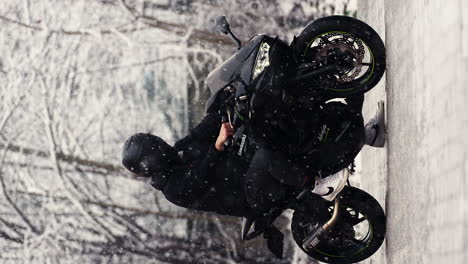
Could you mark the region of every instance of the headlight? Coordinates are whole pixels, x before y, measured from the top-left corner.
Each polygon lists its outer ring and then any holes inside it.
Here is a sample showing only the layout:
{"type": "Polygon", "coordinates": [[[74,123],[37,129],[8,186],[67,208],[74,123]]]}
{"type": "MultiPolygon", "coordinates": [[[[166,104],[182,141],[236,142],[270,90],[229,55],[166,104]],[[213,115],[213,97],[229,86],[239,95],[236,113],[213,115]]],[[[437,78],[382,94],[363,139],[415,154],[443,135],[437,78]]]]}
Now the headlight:
{"type": "Polygon", "coordinates": [[[266,67],[270,65],[269,56],[269,52],[270,46],[267,42],[263,42],[260,46],[256,59],[255,64],[253,71],[253,79],[255,79],[263,72],[266,67]]]}

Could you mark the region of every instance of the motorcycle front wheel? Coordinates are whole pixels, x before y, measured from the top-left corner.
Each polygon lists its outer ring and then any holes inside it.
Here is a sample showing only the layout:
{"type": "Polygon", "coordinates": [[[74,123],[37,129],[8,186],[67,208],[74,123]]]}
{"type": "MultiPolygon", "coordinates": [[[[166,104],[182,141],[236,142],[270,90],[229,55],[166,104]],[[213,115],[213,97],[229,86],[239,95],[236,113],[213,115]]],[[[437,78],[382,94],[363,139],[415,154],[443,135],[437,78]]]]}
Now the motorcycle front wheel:
{"type": "Polygon", "coordinates": [[[341,203],[338,222],[329,233],[327,233],[313,249],[306,250],[302,246],[303,241],[312,231],[316,227],[331,218],[334,202],[326,202],[322,209],[317,209],[317,203],[312,200],[304,200],[303,204],[294,212],[291,225],[292,234],[295,241],[302,250],[311,257],[322,262],[339,264],[342,263],[355,263],[363,260],[374,254],[379,248],[384,240],[386,232],[386,218],[383,210],[379,203],[369,194],[355,187],[346,186],[340,194],[341,199],[341,203]]]}
{"type": "MultiPolygon", "coordinates": [[[[330,84],[324,88],[326,96],[331,98],[336,97],[345,97],[366,92],[373,88],[380,80],[384,73],[386,66],[385,47],[382,40],[373,28],[361,21],[352,17],[344,16],[328,16],[316,20],[306,26],[293,43],[293,49],[296,59],[303,62],[320,62],[320,65],[325,65],[329,62],[337,63],[337,57],[339,62],[339,57],[335,54],[347,54],[350,59],[346,68],[341,71],[337,72],[327,80],[330,84]]],[[[319,85],[314,78],[306,81],[305,86],[313,89],[320,85],[324,87],[323,82],[319,85]]]]}

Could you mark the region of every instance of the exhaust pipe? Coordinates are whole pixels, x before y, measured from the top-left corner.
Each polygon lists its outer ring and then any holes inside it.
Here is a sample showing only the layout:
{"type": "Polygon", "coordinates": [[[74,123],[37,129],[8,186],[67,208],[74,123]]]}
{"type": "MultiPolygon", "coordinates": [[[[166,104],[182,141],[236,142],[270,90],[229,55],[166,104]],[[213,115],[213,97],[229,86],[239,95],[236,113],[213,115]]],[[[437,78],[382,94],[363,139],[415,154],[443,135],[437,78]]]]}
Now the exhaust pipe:
{"type": "Polygon", "coordinates": [[[332,216],[326,223],[321,226],[318,227],[311,232],[304,240],[302,244],[302,247],[306,250],[312,250],[320,241],[324,234],[330,231],[335,225],[338,220],[339,214],[340,204],[340,198],[336,197],[334,201],[334,208],[332,216]]]}

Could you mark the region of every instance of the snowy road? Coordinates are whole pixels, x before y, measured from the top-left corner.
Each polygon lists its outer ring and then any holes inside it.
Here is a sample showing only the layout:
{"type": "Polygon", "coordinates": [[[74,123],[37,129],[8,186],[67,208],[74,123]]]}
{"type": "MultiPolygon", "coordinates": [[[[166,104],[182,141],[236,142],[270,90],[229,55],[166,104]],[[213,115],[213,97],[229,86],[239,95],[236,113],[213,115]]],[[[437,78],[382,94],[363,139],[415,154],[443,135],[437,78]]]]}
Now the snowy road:
{"type": "Polygon", "coordinates": [[[468,80],[467,27],[468,4],[462,1],[406,1],[360,0],[358,8],[358,17],[373,26],[385,39],[387,51],[387,79],[367,95],[364,116],[366,120],[374,114],[377,100],[386,100],[387,130],[387,144],[385,149],[365,148],[362,153],[362,172],[361,187],[376,197],[385,207],[387,215],[387,238],[384,246],[371,258],[363,263],[468,263],[468,211],[466,199],[468,168],[468,114],[466,84],[468,80]]]}

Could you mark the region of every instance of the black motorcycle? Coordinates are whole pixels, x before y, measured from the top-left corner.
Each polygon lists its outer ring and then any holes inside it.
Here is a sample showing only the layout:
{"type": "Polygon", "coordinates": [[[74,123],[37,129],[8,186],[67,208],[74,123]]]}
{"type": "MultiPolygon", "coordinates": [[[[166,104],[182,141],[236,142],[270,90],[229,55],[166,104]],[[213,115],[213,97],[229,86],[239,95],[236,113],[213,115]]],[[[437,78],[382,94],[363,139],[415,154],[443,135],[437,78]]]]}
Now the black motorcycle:
{"type": "MultiPolygon", "coordinates": [[[[279,105],[299,111],[314,111],[319,113],[327,109],[341,109],[337,103],[329,100],[336,98],[347,98],[367,92],[379,82],[385,70],[385,47],[380,37],[369,25],[352,17],[340,16],[330,16],[314,20],[288,45],[278,38],[264,35],[253,36],[242,48],[240,42],[231,31],[228,23],[224,17],[217,18],[216,25],[218,30],[231,36],[238,43],[238,51],[208,75],[206,82],[213,94],[207,103],[206,112],[220,112],[225,122],[230,122],[236,131],[229,147],[231,154],[248,162],[255,151],[263,144],[274,144],[280,140],[288,140],[288,134],[278,135],[271,131],[281,131],[281,120],[285,117],[276,115],[275,106],[279,105]]],[[[271,210],[253,229],[252,233],[243,232],[242,239],[250,239],[263,233],[267,239],[269,249],[280,258],[282,254],[282,234],[271,224],[286,209],[294,209],[291,227],[293,236],[298,246],[311,257],[320,261],[330,263],[354,263],[367,258],[377,251],[383,242],[386,230],[386,219],[382,207],[372,196],[357,188],[351,186],[348,184],[333,202],[329,202],[312,193],[310,187],[292,190],[289,196],[280,204],[271,210]]],[[[338,125],[334,126],[335,134],[327,127],[318,127],[319,131],[309,132],[319,135],[312,140],[303,140],[294,147],[284,150],[290,154],[306,152],[323,145],[339,142],[352,126],[352,115],[343,114],[339,111],[338,125]]],[[[337,161],[317,173],[323,177],[344,169],[346,173],[353,173],[353,160],[363,146],[358,144],[341,156],[337,155],[333,159],[337,161]]]]}

